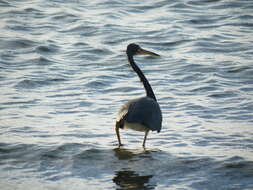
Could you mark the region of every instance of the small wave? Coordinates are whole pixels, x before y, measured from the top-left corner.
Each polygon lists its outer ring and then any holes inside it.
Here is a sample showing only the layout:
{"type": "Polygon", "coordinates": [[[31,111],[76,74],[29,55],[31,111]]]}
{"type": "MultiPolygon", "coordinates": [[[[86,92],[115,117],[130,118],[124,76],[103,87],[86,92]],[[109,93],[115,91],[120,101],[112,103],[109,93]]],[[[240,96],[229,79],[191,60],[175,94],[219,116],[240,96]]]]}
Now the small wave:
{"type": "Polygon", "coordinates": [[[16,85],[15,87],[18,88],[32,89],[38,87],[45,86],[43,85],[48,85],[50,84],[49,81],[44,80],[44,81],[29,80],[25,79],[27,80],[23,80],[16,85]]]}
{"type": "Polygon", "coordinates": [[[222,171],[225,172],[227,176],[234,177],[240,176],[243,177],[247,177],[252,178],[253,174],[253,161],[244,159],[243,157],[239,156],[234,156],[232,157],[227,159],[220,163],[220,166],[216,169],[220,170],[224,170],[222,171]],[[236,172],[236,171],[240,171],[241,172],[236,172]]]}
{"type": "Polygon", "coordinates": [[[37,65],[50,65],[54,62],[48,58],[44,57],[45,56],[40,56],[39,58],[32,60],[29,61],[32,62],[39,64],[37,65]]]}
{"type": "Polygon", "coordinates": [[[212,73],[216,71],[216,68],[214,66],[201,64],[186,64],[188,65],[183,65],[180,67],[179,68],[180,73],[184,72],[189,73],[196,73],[194,74],[203,73],[201,74],[208,73],[212,73]]]}
{"type": "MultiPolygon", "coordinates": [[[[220,18],[195,18],[188,21],[190,24],[199,25],[204,25],[213,26],[211,25],[215,23],[216,24],[222,20],[222,18],[218,17],[220,18]]],[[[227,17],[222,17],[225,18],[227,17]]]]}
{"type": "Polygon", "coordinates": [[[60,32],[65,33],[69,33],[76,34],[85,35],[86,37],[95,35],[98,31],[97,28],[92,25],[90,25],[86,23],[77,23],[73,24],[67,27],[60,31],[60,32]]]}
{"type": "Polygon", "coordinates": [[[11,7],[11,5],[8,1],[4,0],[1,0],[0,2],[0,6],[3,7],[11,7]]]}
{"type": "Polygon", "coordinates": [[[3,44],[5,48],[8,49],[13,50],[17,49],[30,48],[35,46],[36,45],[38,44],[34,41],[23,38],[18,38],[16,39],[8,40],[4,40],[0,43],[2,43],[1,47],[3,44]]]}
{"type": "Polygon", "coordinates": [[[13,101],[15,100],[7,102],[0,104],[3,105],[9,106],[12,105],[30,105],[35,104],[40,100],[38,99],[31,99],[33,100],[23,101],[13,101]]]}
{"type": "Polygon", "coordinates": [[[46,86],[60,82],[65,81],[65,79],[59,78],[50,78],[52,79],[40,80],[31,80],[27,79],[20,81],[17,85],[16,83],[15,88],[32,89],[40,87],[46,86]]]}
{"type": "Polygon", "coordinates": [[[243,67],[239,67],[229,68],[227,72],[230,73],[240,73],[245,71],[251,69],[250,67],[246,66],[241,66],[243,67]]]}
{"type": "Polygon", "coordinates": [[[204,93],[213,91],[217,91],[219,88],[218,87],[208,86],[201,86],[203,87],[198,87],[191,90],[189,91],[194,92],[204,92],[204,93]]]}
{"type": "Polygon", "coordinates": [[[39,53],[45,54],[52,53],[56,53],[58,51],[59,47],[55,45],[41,45],[35,48],[37,49],[35,51],[39,53]]]}
{"type": "Polygon", "coordinates": [[[91,89],[100,90],[98,89],[103,89],[107,87],[108,87],[109,84],[105,81],[101,80],[95,80],[88,82],[85,86],[91,89]]]}
{"type": "Polygon", "coordinates": [[[202,1],[188,1],[188,4],[193,5],[202,6],[215,4],[220,2],[222,0],[206,0],[202,1]]]}
{"type": "Polygon", "coordinates": [[[253,87],[244,87],[240,88],[241,91],[248,92],[253,92],[253,87]]]}
{"type": "MultiPolygon", "coordinates": [[[[37,8],[31,7],[18,8],[16,7],[12,9],[9,9],[9,10],[5,12],[5,14],[10,16],[13,15],[19,15],[20,17],[25,16],[29,16],[27,15],[31,16],[36,17],[42,16],[42,11],[37,8]]],[[[13,6],[9,4],[8,4],[11,8],[13,6]]],[[[8,18],[12,18],[14,17],[10,17],[8,18]]],[[[13,7],[15,6],[14,4],[13,7]]]]}
{"type": "Polygon", "coordinates": [[[77,21],[78,20],[80,19],[76,16],[77,15],[72,14],[62,11],[55,13],[52,15],[51,14],[51,19],[58,22],[60,21],[69,23],[73,23],[77,21]]]}
{"type": "Polygon", "coordinates": [[[221,9],[224,10],[228,9],[233,8],[251,9],[250,3],[247,2],[249,1],[220,1],[222,2],[216,5],[212,6],[212,8],[217,10],[221,9]]]}
{"type": "Polygon", "coordinates": [[[253,80],[252,79],[253,70],[250,67],[246,66],[228,67],[228,68],[224,67],[226,68],[220,69],[216,74],[215,72],[214,76],[219,78],[220,82],[220,83],[224,83],[224,82],[228,84],[231,83],[231,85],[236,86],[243,84],[246,86],[249,84],[252,84],[253,80]]]}
{"type": "Polygon", "coordinates": [[[238,95],[236,92],[232,91],[227,91],[225,92],[214,93],[210,95],[209,96],[209,97],[214,98],[228,98],[237,97],[238,95]]]}

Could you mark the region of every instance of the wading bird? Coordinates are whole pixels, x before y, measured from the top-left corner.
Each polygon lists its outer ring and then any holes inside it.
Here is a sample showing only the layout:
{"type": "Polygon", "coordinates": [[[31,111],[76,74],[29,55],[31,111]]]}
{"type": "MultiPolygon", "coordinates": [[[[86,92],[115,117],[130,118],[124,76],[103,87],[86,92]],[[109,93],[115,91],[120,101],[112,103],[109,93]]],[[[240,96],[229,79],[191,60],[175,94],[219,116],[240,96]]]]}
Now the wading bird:
{"type": "Polygon", "coordinates": [[[117,117],[115,131],[116,129],[116,134],[118,139],[119,147],[122,146],[120,136],[119,129],[129,128],[134,130],[139,131],[145,132],[145,134],[142,146],[145,148],[145,144],[147,137],[150,130],[160,132],[161,128],[162,118],[162,114],[158,103],[157,102],[155,95],[147,79],[143,73],[140,69],[136,64],[133,58],[134,55],[143,54],[155,56],[159,56],[158,54],[142,49],[139,45],[131,43],[127,47],[126,53],[128,58],[128,61],[132,68],[137,74],[143,84],[147,96],[131,100],[124,104],[119,111],[117,117]]]}

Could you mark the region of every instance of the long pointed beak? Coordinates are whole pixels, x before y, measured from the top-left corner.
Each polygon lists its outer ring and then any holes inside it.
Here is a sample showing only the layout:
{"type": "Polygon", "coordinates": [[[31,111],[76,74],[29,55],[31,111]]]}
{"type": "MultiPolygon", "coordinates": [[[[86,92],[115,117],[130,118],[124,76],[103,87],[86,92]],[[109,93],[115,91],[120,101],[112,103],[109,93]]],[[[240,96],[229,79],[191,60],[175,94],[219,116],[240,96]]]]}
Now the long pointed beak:
{"type": "Polygon", "coordinates": [[[146,55],[157,56],[161,56],[153,52],[145,50],[140,48],[137,52],[139,54],[146,55]]]}

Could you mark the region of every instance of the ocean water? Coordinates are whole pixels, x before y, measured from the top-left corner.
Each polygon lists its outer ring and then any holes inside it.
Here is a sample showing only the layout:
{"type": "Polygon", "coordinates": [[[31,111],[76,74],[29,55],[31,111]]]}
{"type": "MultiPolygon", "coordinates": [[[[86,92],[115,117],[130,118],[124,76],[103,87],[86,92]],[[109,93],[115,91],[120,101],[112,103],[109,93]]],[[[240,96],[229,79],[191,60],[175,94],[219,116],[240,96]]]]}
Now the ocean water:
{"type": "Polygon", "coordinates": [[[172,1],[164,0],[150,1],[118,0],[108,1],[96,0],[92,1],[78,0],[63,1],[57,0],[0,0],[0,180],[1,190],[21,190],[25,189],[44,190],[68,189],[75,190],[87,189],[92,190],[151,190],[184,189],[210,190],[217,189],[232,190],[253,189],[253,7],[252,0],[182,0],[172,1]],[[159,58],[144,56],[136,56],[135,60],[150,81],[163,113],[163,127],[160,133],[149,133],[145,151],[141,145],[144,133],[131,131],[120,131],[124,147],[119,149],[114,129],[117,112],[123,103],[131,99],[146,95],[137,76],[128,65],[125,50],[128,43],[137,43],[142,47],[160,54],[159,58]]]}

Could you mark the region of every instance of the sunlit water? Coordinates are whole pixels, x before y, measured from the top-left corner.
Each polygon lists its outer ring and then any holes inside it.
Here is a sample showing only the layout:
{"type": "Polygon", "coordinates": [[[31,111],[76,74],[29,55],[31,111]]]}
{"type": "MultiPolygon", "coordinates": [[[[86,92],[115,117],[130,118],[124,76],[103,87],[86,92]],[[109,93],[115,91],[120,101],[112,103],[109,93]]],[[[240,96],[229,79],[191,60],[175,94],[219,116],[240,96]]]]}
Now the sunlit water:
{"type": "Polygon", "coordinates": [[[74,190],[93,189],[122,189],[126,190],[153,189],[161,190],[172,189],[253,189],[253,59],[253,3],[247,0],[219,0],[137,1],[119,0],[109,1],[88,1],[74,0],[65,2],[56,0],[20,1],[0,0],[0,167],[0,180],[1,190],[26,189],[70,189],[74,190]],[[160,58],[140,56],[135,58],[149,80],[156,94],[163,113],[163,128],[160,134],[150,133],[146,144],[147,149],[143,150],[141,146],[144,133],[129,131],[121,131],[124,148],[118,149],[114,127],[116,114],[121,105],[128,100],[145,95],[137,76],[128,65],[125,53],[126,46],[133,42],[138,43],[144,48],[160,54],[160,58]]]}

